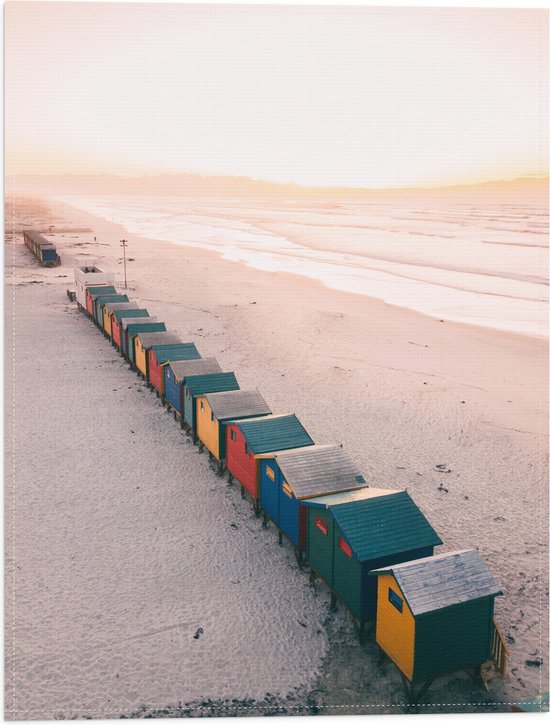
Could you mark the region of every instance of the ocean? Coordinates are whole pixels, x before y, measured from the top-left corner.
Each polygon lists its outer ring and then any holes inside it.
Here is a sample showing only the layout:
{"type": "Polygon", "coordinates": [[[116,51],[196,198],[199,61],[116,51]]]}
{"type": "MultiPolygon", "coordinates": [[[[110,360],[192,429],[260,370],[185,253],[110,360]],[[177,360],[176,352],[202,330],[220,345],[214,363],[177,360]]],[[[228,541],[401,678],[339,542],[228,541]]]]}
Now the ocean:
{"type": "Polygon", "coordinates": [[[63,196],[58,200],[126,227],[127,233],[213,251],[226,259],[262,270],[288,273],[314,279],[334,289],[384,300],[387,304],[408,308],[432,317],[535,336],[548,337],[548,212],[525,200],[507,203],[452,203],[441,199],[431,203],[392,199],[392,203],[337,202],[292,200],[286,201],[139,196],[109,196],[101,197],[63,196]]]}

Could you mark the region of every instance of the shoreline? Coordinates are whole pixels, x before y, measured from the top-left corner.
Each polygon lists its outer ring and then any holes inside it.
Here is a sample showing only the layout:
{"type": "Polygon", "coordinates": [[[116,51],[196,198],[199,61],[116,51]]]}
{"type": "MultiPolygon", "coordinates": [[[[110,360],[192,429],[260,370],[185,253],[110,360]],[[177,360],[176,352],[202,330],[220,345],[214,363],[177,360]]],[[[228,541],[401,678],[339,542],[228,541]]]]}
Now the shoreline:
{"type": "MultiPolygon", "coordinates": [[[[222,253],[207,249],[156,238],[130,233],[123,224],[111,221],[54,198],[49,199],[45,198],[46,202],[75,218],[78,224],[81,219],[89,221],[84,231],[79,228],[68,230],[72,232],[88,231],[89,228],[102,228],[109,239],[130,237],[142,245],[166,245],[181,249],[189,254],[200,256],[204,255],[206,260],[215,260],[221,263],[240,268],[245,268],[259,275],[265,275],[266,281],[273,276],[282,276],[306,286],[315,286],[327,292],[366,300],[369,305],[379,305],[393,310],[395,314],[401,313],[405,316],[421,317],[433,321],[443,322],[450,326],[488,334],[503,335],[508,337],[529,338],[540,342],[543,346],[548,344],[548,337],[531,332],[525,332],[496,328],[471,322],[452,320],[440,320],[429,314],[408,307],[386,302],[380,298],[357,292],[330,287],[321,280],[286,271],[269,271],[260,269],[247,262],[225,258],[222,253]]],[[[494,296],[487,292],[487,296],[494,296]]]]}
{"type": "MultiPolygon", "coordinates": [[[[539,339],[455,323],[438,323],[433,318],[353,293],[340,293],[295,275],[262,272],[222,259],[216,253],[130,236],[129,293],[184,337],[194,340],[204,356],[216,356],[225,370],[235,370],[242,387],[258,387],[276,412],[294,411],[318,443],[341,442],[364,471],[371,485],[406,487],[444,540],[443,550],[477,547],[502,583],[506,594],[497,601],[497,619],[506,634],[513,637],[511,665],[515,670],[499,692],[487,697],[487,708],[507,709],[507,703],[533,693],[541,673],[523,663],[545,637],[545,626],[535,605],[547,576],[541,564],[546,546],[544,536],[539,543],[540,563],[534,555],[536,530],[543,523],[545,430],[546,349],[539,339]],[[445,460],[451,469],[444,475],[434,467],[445,460]]],[[[401,707],[400,680],[394,667],[377,665],[374,642],[361,651],[349,633],[348,617],[341,609],[327,628],[337,628],[321,667],[320,680],[329,696],[333,712],[370,712],[378,700],[392,708],[401,707]]],[[[80,227],[93,227],[93,234],[58,237],[63,267],[46,271],[24,257],[15,271],[20,286],[41,279],[64,297],[64,287],[72,285],[72,257],[84,250],[115,270],[119,287],[118,243],[125,228],[76,210],[80,227]]],[[[430,700],[458,704],[466,711],[479,711],[482,694],[463,679],[451,676],[434,685],[430,700]]],[[[51,214],[74,217],[66,208],[52,207],[51,214]]],[[[426,705],[427,711],[455,712],[449,708],[426,705]]],[[[92,346],[99,344],[89,329],[92,346]]]]}
{"type": "MultiPolygon", "coordinates": [[[[356,294],[436,319],[444,318],[448,322],[547,339],[547,291],[542,291],[547,285],[546,280],[518,274],[515,270],[485,270],[464,266],[450,265],[430,259],[407,260],[391,254],[386,259],[370,247],[365,253],[346,242],[339,253],[320,240],[317,246],[311,230],[289,234],[286,225],[296,226],[296,220],[269,221],[255,218],[256,208],[251,207],[252,218],[244,221],[243,237],[267,234],[269,238],[280,239],[299,249],[299,254],[281,254],[268,248],[261,251],[251,244],[250,248],[226,247],[222,242],[218,248],[210,250],[208,242],[179,242],[167,235],[163,241],[190,249],[216,253],[223,260],[242,264],[259,272],[270,271],[269,267],[283,267],[273,271],[320,283],[324,288],[347,294],[356,294]],[[514,296],[508,294],[510,284],[521,285],[514,296]],[[400,287],[401,303],[393,298],[397,283],[400,287]],[[526,316],[524,321],[515,317],[518,305],[526,316]],[[369,284],[374,287],[371,294],[365,294],[362,289],[369,284]],[[461,314],[460,309],[474,307],[468,316],[461,314]],[[512,317],[505,325],[502,321],[507,313],[512,317]],[[472,280],[485,278],[481,287],[472,280]],[[530,321],[529,315],[537,317],[537,324],[530,321]],[[496,300],[501,307],[493,308],[496,300]],[[430,300],[437,300],[437,306],[430,300]]],[[[106,222],[111,221],[71,204],[70,199],[56,199],[52,201],[106,222]]],[[[219,222],[223,218],[236,232],[238,216],[232,208],[213,221],[219,222]]],[[[158,244],[160,240],[153,232],[145,237],[138,232],[135,236],[158,244]]],[[[133,235],[121,222],[127,234],[133,235]]],[[[361,228],[351,227],[356,233],[361,228]]],[[[325,234],[320,227],[319,234],[325,234]]]]}

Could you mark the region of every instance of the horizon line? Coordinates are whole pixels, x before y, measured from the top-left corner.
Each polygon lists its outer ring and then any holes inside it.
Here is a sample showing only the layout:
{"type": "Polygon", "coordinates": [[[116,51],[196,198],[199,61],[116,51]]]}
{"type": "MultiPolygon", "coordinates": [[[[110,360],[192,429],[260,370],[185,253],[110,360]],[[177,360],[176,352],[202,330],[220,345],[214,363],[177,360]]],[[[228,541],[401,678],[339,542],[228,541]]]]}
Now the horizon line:
{"type": "Polygon", "coordinates": [[[507,178],[494,178],[481,181],[442,183],[444,184],[376,187],[341,185],[308,185],[293,181],[284,182],[244,175],[205,173],[189,171],[180,171],[178,172],[167,172],[147,173],[132,175],[123,175],[119,173],[104,172],[90,173],[67,172],[55,173],[24,172],[13,174],[6,174],[5,179],[7,183],[11,176],[13,180],[23,177],[33,177],[57,179],[65,177],[82,177],[92,179],[102,177],[109,177],[126,181],[130,181],[163,178],[174,178],[184,176],[195,176],[203,179],[224,180],[236,180],[249,182],[261,185],[271,185],[279,187],[293,187],[305,190],[329,190],[374,192],[419,190],[417,191],[449,189],[460,187],[469,187],[486,186],[492,184],[511,184],[515,182],[530,181],[549,181],[549,173],[529,173],[507,178]]]}

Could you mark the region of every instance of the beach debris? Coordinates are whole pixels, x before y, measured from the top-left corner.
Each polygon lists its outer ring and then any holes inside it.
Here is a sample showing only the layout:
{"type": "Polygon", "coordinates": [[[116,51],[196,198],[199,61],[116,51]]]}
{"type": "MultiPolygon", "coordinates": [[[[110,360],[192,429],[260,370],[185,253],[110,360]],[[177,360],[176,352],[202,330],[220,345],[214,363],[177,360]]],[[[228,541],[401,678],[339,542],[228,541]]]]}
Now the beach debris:
{"type": "Polygon", "coordinates": [[[426,344],[422,344],[411,341],[408,341],[409,344],[422,347],[428,348],[429,346],[426,344]]]}
{"type": "Polygon", "coordinates": [[[304,623],[299,620],[296,620],[300,626],[304,627],[302,628],[307,628],[307,624],[304,623]]]}
{"type": "Polygon", "coordinates": [[[406,470],[406,467],[402,466],[396,466],[396,469],[401,470],[406,470]]]}
{"type": "Polygon", "coordinates": [[[441,492],[447,493],[449,492],[447,488],[443,487],[441,483],[437,488],[437,490],[441,492]]]}
{"type": "Polygon", "coordinates": [[[232,523],[231,522],[230,527],[236,530],[238,529],[238,525],[236,523],[232,523]]]}
{"type": "Polygon", "coordinates": [[[448,469],[446,464],[436,464],[435,469],[435,470],[439,472],[450,473],[452,469],[449,468],[448,469]]]}
{"type": "Polygon", "coordinates": [[[201,635],[202,633],[203,635],[204,631],[201,626],[196,631],[193,637],[194,639],[198,640],[201,635]]]}
{"type": "Polygon", "coordinates": [[[503,522],[507,520],[502,516],[497,516],[492,519],[496,522],[503,522]]]}
{"type": "Polygon", "coordinates": [[[543,663],[543,661],[541,657],[537,657],[536,659],[532,660],[525,660],[525,664],[530,667],[541,667],[543,663]]]}

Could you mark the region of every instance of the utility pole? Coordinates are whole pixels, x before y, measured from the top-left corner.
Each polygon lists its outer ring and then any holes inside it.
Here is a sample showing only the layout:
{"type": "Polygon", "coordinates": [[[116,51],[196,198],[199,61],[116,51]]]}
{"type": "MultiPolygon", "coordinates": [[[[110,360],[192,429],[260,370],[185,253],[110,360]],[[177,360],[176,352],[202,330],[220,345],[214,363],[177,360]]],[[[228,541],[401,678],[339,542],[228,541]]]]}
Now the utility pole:
{"type": "Polygon", "coordinates": [[[122,239],[120,245],[123,249],[124,271],[124,285],[125,289],[127,289],[127,285],[126,264],[126,248],[128,243],[126,239],[122,239]]]}

